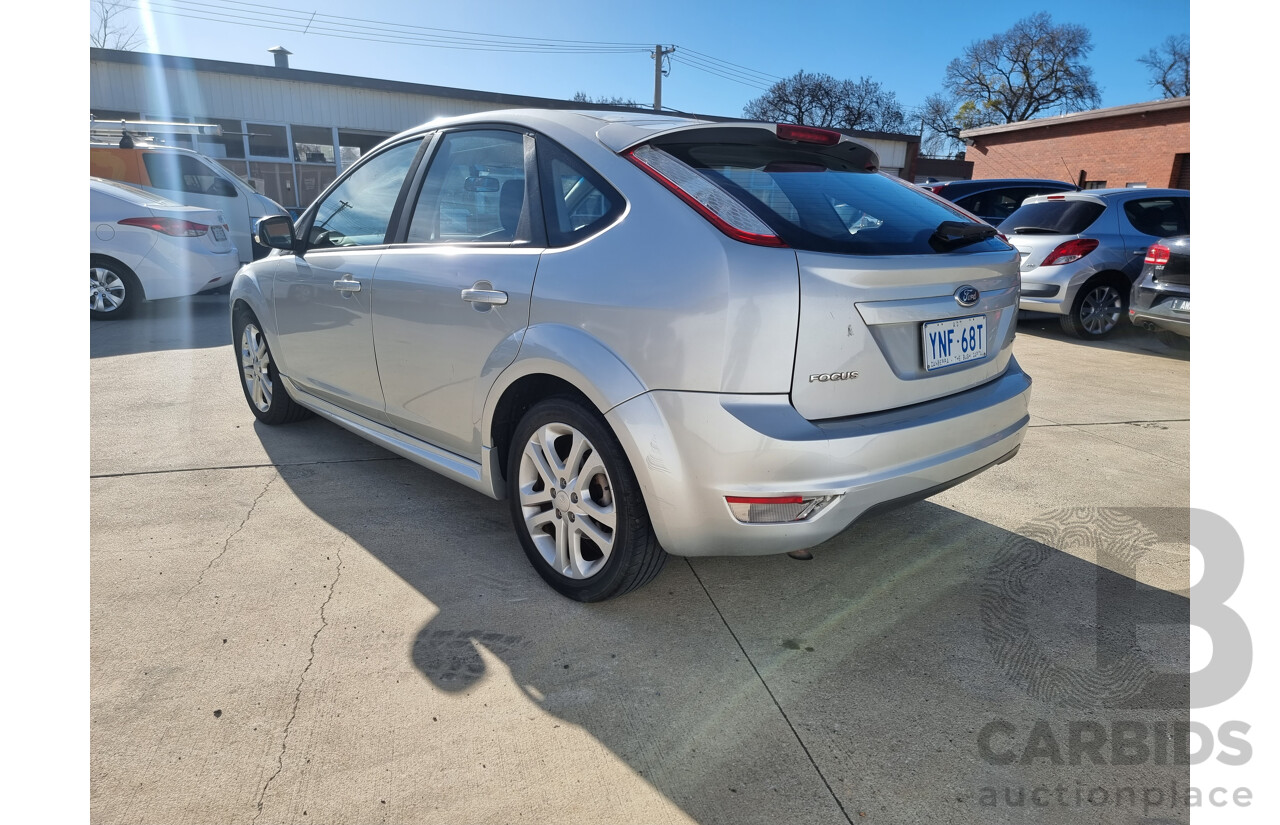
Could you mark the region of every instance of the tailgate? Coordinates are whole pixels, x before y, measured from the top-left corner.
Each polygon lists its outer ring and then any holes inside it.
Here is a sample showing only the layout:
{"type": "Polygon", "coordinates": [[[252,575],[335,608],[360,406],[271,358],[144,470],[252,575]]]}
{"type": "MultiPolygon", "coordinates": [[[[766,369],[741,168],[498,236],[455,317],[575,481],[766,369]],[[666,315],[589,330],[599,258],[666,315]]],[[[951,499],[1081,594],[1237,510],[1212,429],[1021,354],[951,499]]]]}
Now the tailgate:
{"type": "Polygon", "coordinates": [[[861,257],[800,251],[798,255],[801,292],[799,329],[791,402],[802,415],[811,420],[835,418],[901,407],[956,393],[988,381],[1004,371],[1010,357],[1018,302],[1018,260],[1012,251],[930,256],[861,257]],[[962,288],[972,287],[977,296],[962,288]]]}

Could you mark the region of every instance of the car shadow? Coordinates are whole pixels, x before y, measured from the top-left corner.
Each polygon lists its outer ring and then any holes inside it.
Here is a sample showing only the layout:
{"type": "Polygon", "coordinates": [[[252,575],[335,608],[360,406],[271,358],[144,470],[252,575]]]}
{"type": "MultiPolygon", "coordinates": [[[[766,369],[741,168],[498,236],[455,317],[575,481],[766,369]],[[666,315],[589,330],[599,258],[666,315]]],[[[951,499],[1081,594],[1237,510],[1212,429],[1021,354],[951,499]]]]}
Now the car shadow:
{"type": "Polygon", "coordinates": [[[146,302],[140,305],[132,316],[118,320],[90,321],[90,358],[96,358],[170,350],[211,348],[231,344],[231,336],[227,293],[223,292],[146,302]]]}
{"type": "MultiPolygon", "coordinates": [[[[287,462],[280,430],[259,426],[258,434],[290,490],[307,507],[420,593],[437,609],[405,652],[425,681],[460,701],[483,680],[508,678],[485,662],[497,660],[524,694],[543,711],[587,732],[699,823],[859,821],[868,814],[893,822],[1039,822],[1029,805],[1005,804],[1003,793],[1065,786],[1069,804],[1079,788],[1133,786],[1139,808],[1143,787],[1187,786],[1188,766],[1111,758],[1109,749],[1078,759],[1079,729],[1109,737],[1115,725],[1139,726],[1149,744],[1189,718],[1189,602],[1185,595],[1150,589],[1108,569],[1125,569],[1167,516],[1134,511],[1116,519],[1072,511],[1015,533],[926,501],[865,521],[815,549],[811,562],[786,557],[671,559],[659,577],[645,588],[613,601],[588,606],[562,598],[546,586],[524,559],[505,506],[406,461],[298,465],[287,462]],[[1050,545],[1082,529],[1119,541],[1121,562],[1099,566],[1050,545]]],[[[1054,821],[1133,821],[1139,809],[1121,807],[1050,812],[1054,821]]],[[[1185,821],[1186,808],[1154,813],[1185,821]]]]}
{"type": "Polygon", "coordinates": [[[1126,320],[1107,338],[1094,341],[1079,339],[1062,330],[1057,316],[1040,313],[1020,313],[1017,332],[1039,338],[1058,340],[1071,345],[1113,351],[1139,353],[1177,360],[1190,361],[1190,339],[1181,339],[1172,344],[1167,343],[1154,333],[1135,326],[1126,320]]]}

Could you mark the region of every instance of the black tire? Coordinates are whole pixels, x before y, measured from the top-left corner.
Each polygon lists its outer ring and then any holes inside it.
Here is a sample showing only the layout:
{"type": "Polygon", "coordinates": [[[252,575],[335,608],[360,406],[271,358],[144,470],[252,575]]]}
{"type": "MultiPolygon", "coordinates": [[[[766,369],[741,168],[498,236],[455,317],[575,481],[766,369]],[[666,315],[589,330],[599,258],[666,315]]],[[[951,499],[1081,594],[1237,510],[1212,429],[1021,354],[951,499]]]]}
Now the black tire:
{"type": "Polygon", "coordinates": [[[118,261],[104,256],[91,255],[90,269],[91,277],[91,320],[110,320],[127,318],[146,300],[142,286],[132,270],[118,261]]]}
{"type": "Polygon", "coordinates": [[[242,305],[234,311],[233,343],[241,388],[252,412],[258,420],[270,425],[292,423],[309,417],[314,413],[293,401],[282,383],[267,341],[256,316],[242,305]]]}
{"type": "Polygon", "coordinates": [[[571,398],[553,398],[538,403],[525,414],[513,433],[507,464],[507,490],[512,522],[524,550],[535,570],[557,593],[581,602],[601,601],[625,594],[651,581],[661,571],[667,556],[655,537],[637,480],[614,434],[596,413],[571,398]],[[555,454],[548,459],[547,448],[555,454]]]}
{"type": "Polygon", "coordinates": [[[1122,278],[1105,277],[1092,279],[1079,289],[1069,313],[1060,319],[1061,328],[1069,334],[1084,340],[1099,340],[1110,336],[1126,321],[1131,287],[1122,278]]]}

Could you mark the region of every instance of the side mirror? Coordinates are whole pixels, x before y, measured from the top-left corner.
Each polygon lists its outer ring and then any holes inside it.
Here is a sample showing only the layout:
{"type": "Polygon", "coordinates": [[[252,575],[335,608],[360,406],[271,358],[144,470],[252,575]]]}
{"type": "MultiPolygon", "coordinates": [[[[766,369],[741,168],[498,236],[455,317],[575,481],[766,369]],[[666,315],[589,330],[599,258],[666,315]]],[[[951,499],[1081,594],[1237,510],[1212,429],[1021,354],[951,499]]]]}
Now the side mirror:
{"type": "Polygon", "coordinates": [[[254,240],[259,244],[268,248],[294,251],[296,246],[293,224],[292,220],[286,215],[275,215],[261,218],[256,221],[254,227],[254,240]]]}

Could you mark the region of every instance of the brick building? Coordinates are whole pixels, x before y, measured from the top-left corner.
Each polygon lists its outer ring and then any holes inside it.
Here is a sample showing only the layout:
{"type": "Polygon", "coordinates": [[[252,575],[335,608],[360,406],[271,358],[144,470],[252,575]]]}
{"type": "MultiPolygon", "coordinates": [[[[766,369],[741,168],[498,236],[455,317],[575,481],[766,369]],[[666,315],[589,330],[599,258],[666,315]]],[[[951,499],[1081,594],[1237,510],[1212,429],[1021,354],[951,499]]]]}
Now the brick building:
{"type": "Polygon", "coordinates": [[[1027,177],[1069,180],[1085,188],[1123,187],[1132,186],[1190,188],[1190,97],[1182,97],[1151,102],[1127,105],[964,131],[960,134],[968,146],[964,159],[973,162],[973,178],[1027,177]]]}

